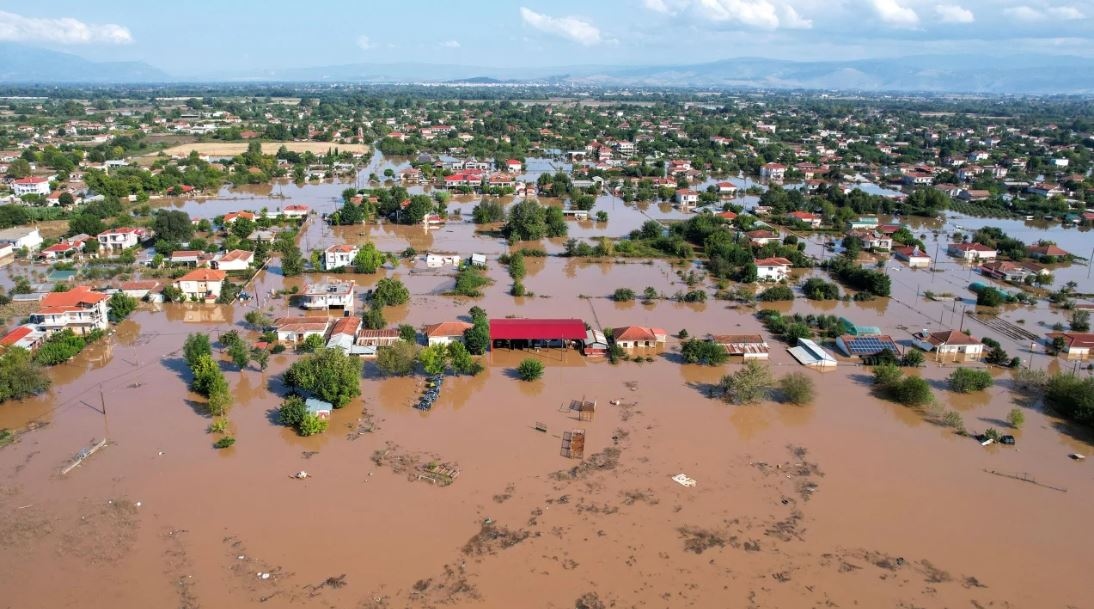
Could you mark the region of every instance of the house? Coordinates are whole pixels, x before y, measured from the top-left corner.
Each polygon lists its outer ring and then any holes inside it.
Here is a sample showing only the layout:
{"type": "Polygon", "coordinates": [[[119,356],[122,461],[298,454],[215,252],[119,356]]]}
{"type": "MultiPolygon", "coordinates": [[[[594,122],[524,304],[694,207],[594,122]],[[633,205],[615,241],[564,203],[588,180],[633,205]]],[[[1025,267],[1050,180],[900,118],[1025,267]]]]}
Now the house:
{"type": "Polygon", "coordinates": [[[731,211],[723,211],[715,214],[718,217],[723,219],[727,221],[731,221],[735,220],[738,216],[735,212],[731,211]]]}
{"type": "Polygon", "coordinates": [[[740,356],[747,360],[751,359],[766,360],[769,358],[769,346],[761,335],[719,335],[712,338],[715,342],[722,346],[730,356],[740,356]]]}
{"type": "Polygon", "coordinates": [[[1085,360],[1090,358],[1092,349],[1094,349],[1094,333],[1056,332],[1047,334],[1049,345],[1057,338],[1063,338],[1063,347],[1062,351],[1068,360],[1085,360]]]}
{"type": "Polygon", "coordinates": [[[125,250],[136,247],[149,236],[149,232],[141,228],[123,227],[106,230],[96,236],[100,244],[100,252],[104,255],[108,256],[118,254],[125,250]]]}
{"type": "Polygon", "coordinates": [[[864,229],[873,230],[879,226],[879,222],[877,216],[862,216],[850,221],[850,230],[860,230],[864,229]]]}
{"type": "Polygon", "coordinates": [[[307,285],[302,295],[301,302],[301,307],[308,310],[339,308],[349,312],[354,309],[355,299],[355,281],[351,280],[314,283],[307,285]]]}
{"type": "Polygon", "coordinates": [[[897,258],[906,262],[910,268],[925,268],[929,267],[931,261],[930,257],[923,252],[916,246],[898,246],[893,248],[893,253],[897,258]]]}
{"type": "Polygon", "coordinates": [[[720,195],[731,195],[735,194],[738,190],[737,186],[730,182],[719,182],[717,185],[718,191],[720,195]]]}
{"type": "Polygon", "coordinates": [[[948,246],[947,253],[952,256],[961,258],[967,262],[971,262],[987,260],[994,260],[997,256],[996,250],[979,243],[953,243],[948,246]]]}
{"type": "Polygon", "coordinates": [[[752,245],[761,247],[766,245],[771,242],[779,240],[779,235],[773,231],[761,229],[756,229],[758,230],[749,231],[746,235],[752,245]]]}
{"type": "Polygon", "coordinates": [[[83,250],[84,242],[74,243],[66,241],[62,241],[58,243],[44,248],[39,252],[38,257],[43,260],[50,261],[67,258],[83,250]]]}
{"type": "Polygon", "coordinates": [[[357,346],[362,347],[371,347],[377,349],[384,347],[391,346],[401,339],[398,330],[392,328],[390,329],[363,329],[358,333],[357,346]]]}
{"type": "Polygon", "coordinates": [[[898,357],[900,349],[892,338],[888,335],[872,334],[857,335],[845,334],[836,339],[837,348],[845,355],[849,357],[856,356],[862,358],[868,358],[880,355],[887,351],[898,357]]]}
{"type": "Polygon", "coordinates": [[[609,345],[606,337],[604,333],[595,329],[589,329],[586,334],[586,338],[583,344],[583,354],[587,357],[602,357],[607,355],[609,350],[609,345]]]}
{"type": "Polygon", "coordinates": [[[1046,258],[1055,259],[1070,259],[1071,254],[1054,244],[1046,244],[1044,245],[1032,245],[1027,247],[1027,252],[1030,257],[1042,260],[1046,258]]]}
{"type": "Polygon", "coordinates": [[[426,325],[423,330],[429,346],[439,344],[446,345],[453,342],[463,342],[464,338],[464,332],[474,326],[470,323],[459,321],[447,321],[434,324],[426,325]]]}
{"type": "Polygon", "coordinates": [[[699,200],[699,194],[697,191],[690,189],[678,189],[675,194],[675,199],[681,209],[687,209],[696,205],[699,200]]]}
{"type": "Polygon", "coordinates": [[[46,337],[46,333],[33,324],[25,324],[15,328],[1,338],[0,339],[0,348],[5,350],[12,347],[17,347],[25,349],[29,351],[33,351],[39,347],[46,337]]]}
{"type": "Polygon", "coordinates": [[[474,266],[483,267],[487,267],[487,259],[485,255],[478,253],[473,253],[469,259],[469,263],[474,266]]]}
{"type": "Polygon", "coordinates": [[[891,249],[893,244],[892,238],[886,235],[876,231],[858,230],[853,230],[848,232],[848,236],[855,237],[859,239],[863,244],[863,248],[869,251],[887,251],[891,249]]]}
{"type": "Polygon", "coordinates": [[[40,329],[49,334],[66,329],[70,329],[77,334],[85,334],[95,330],[104,330],[108,328],[109,295],[94,291],[88,286],[81,285],[64,292],[50,292],[41,299],[39,309],[30,317],[31,323],[38,325],[40,329]]]}
{"type": "Polygon", "coordinates": [[[324,268],[328,271],[352,265],[355,258],[359,252],[358,246],[347,244],[337,244],[329,247],[324,250],[324,268]]]}
{"type": "Polygon", "coordinates": [[[286,317],[277,319],[274,324],[279,342],[293,344],[304,341],[307,337],[315,335],[325,339],[332,320],[327,317],[313,316],[311,317],[286,317]]]}
{"type": "Polygon", "coordinates": [[[626,326],[613,329],[613,342],[618,346],[624,349],[630,349],[650,347],[659,347],[664,345],[667,341],[667,333],[664,329],[638,326],[626,326]]]}
{"type": "Polygon", "coordinates": [[[518,174],[522,171],[523,167],[523,163],[519,160],[515,159],[508,159],[505,164],[506,171],[514,174],[518,174]]]}
{"type": "Polygon", "coordinates": [[[802,211],[789,212],[788,217],[796,221],[800,222],[813,228],[816,228],[820,226],[822,222],[822,217],[814,213],[802,211]]]}
{"type": "Polygon", "coordinates": [[[838,362],[832,355],[812,340],[799,337],[797,346],[788,349],[788,352],[801,364],[808,367],[819,368],[836,367],[838,362]]]}
{"type": "Polygon", "coordinates": [[[925,331],[913,334],[913,345],[929,353],[934,352],[936,361],[947,361],[960,362],[977,361],[983,356],[984,344],[975,338],[962,332],[953,329],[929,333],[925,331]]]}
{"type": "Polygon", "coordinates": [[[1022,283],[1029,276],[1036,274],[1023,265],[1018,263],[1007,261],[995,261],[982,264],[978,268],[982,275],[993,278],[1009,282],[1022,283]]]}
{"type": "Polygon", "coordinates": [[[213,258],[211,262],[212,268],[224,271],[244,271],[248,270],[255,260],[255,256],[254,252],[236,249],[228,252],[217,253],[213,258]]]}
{"type": "Polygon", "coordinates": [[[780,281],[788,278],[793,263],[788,259],[780,257],[774,257],[770,258],[758,259],[754,263],[757,269],[757,278],[761,280],[770,281],[780,281]]]}
{"type": "Polygon", "coordinates": [[[426,255],[425,263],[428,268],[441,268],[446,266],[459,267],[462,262],[462,256],[455,254],[437,254],[431,253],[426,255]]]}
{"type": "Polygon", "coordinates": [[[20,197],[33,194],[33,195],[48,196],[50,192],[49,178],[38,176],[32,176],[18,179],[11,182],[11,188],[14,194],[20,197]]]}
{"type": "Polygon", "coordinates": [[[281,211],[281,217],[289,219],[300,219],[306,217],[310,212],[310,207],[306,205],[298,204],[285,206],[281,211]]]}
{"type": "Polygon", "coordinates": [[[188,300],[210,302],[219,298],[226,276],[226,272],[222,270],[199,268],[184,275],[175,281],[174,285],[188,300]]]}
{"type": "Polygon", "coordinates": [[[760,177],[778,181],[784,179],[787,168],[786,166],[779,163],[767,163],[760,168],[760,177]]]}
{"type": "Polygon", "coordinates": [[[168,262],[174,265],[200,266],[204,266],[206,261],[204,252],[197,250],[179,250],[171,252],[168,262]]]}
{"type": "Polygon", "coordinates": [[[305,401],[305,408],[308,414],[316,417],[321,420],[329,420],[333,409],[333,404],[325,401],[314,398],[307,398],[305,401]]]}
{"type": "Polygon", "coordinates": [[[336,349],[340,349],[348,355],[356,354],[354,352],[357,334],[363,322],[360,317],[350,315],[338,319],[334,324],[327,343],[327,348],[336,349]]]}
{"type": "Polygon", "coordinates": [[[25,248],[29,251],[36,251],[44,241],[37,227],[13,227],[0,230],[0,243],[6,243],[10,244],[13,250],[20,250],[25,248]]]}
{"type": "Polygon", "coordinates": [[[125,295],[133,298],[142,299],[146,298],[151,293],[157,290],[161,287],[161,283],[156,280],[132,280],[121,283],[120,288],[125,295]]]}
{"type": "Polygon", "coordinates": [[[239,211],[237,212],[229,212],[224,215],[222,221],[223,225],[227,226],[233,223],[237,220],[247,220],[253,222],[256,220],[256,214],[249,211],[239,211]]]}

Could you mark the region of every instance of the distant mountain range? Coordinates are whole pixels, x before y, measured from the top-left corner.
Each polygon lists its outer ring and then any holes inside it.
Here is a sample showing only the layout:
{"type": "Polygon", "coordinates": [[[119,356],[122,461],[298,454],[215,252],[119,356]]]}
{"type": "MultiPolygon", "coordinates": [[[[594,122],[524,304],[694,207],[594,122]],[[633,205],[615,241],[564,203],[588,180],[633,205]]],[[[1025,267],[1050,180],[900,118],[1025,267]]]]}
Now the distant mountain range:
{"type": "Polygon", "coordinates": [[[1094,94],[1094,60],[1072,56],[1034,55],[1009,56],[933,55],[850,61],[793,61],[757,58],[737,58],[700,64],[621,66],[590,65],[537,68],[503,68],[419,63],[351,64],[257,71],[172,75],[143,62],[93,62],[72,54],[16,44],[0,44],[0,83],[50,83],[295,82],[500,84],[505,83],[531,83],[580,85],[843,90],[848,91],[1025,94],[1094,94]]]}

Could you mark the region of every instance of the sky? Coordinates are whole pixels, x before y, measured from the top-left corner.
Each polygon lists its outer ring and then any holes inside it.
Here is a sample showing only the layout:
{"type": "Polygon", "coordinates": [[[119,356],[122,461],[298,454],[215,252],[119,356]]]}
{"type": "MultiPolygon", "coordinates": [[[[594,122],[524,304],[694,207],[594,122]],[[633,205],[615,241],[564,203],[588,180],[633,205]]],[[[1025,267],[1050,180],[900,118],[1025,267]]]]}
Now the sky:
{"type": "Polygon", "coordinates": [[[414,62],[494,67],[532,67],[582,65],[639,65],[697,63],[737,57],[762,57],[797,60],[839,60],[947,53],[1002,55],[1033,53],[1080,55],[1094,59],[1094,0],[551,0],[391,0],[241,1],[186,0],[170,4],[145,0],[50,0],[34,3],[0,0],[0,41],[15,42],[73,53],[93,60],[141,60],[177,76],[260,73],[264,69],[367,63],[414,62]]]}

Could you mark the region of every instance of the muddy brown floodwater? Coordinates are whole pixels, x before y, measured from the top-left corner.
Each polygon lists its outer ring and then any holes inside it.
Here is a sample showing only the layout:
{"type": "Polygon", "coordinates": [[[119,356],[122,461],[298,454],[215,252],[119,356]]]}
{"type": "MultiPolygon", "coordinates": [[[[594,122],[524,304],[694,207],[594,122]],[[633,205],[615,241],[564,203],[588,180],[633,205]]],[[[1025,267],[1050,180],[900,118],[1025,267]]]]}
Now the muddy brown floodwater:
{"type": "MultiPolygon", "coordinates": [[[[220,355],[234,398],[231,449],[214,450],[201,400],[187,390],[188,377],[180,352],[185,335],[238,328],[248,307],[195,305],[146,306],[72,363],[51,370],[54,386],[46,396],[0,406],[0,426],[20,431],[14,444],[0,449],[0,607],[1089,607],[1088,533],[1094,487],[1089,464],[1067,459],[1070,452],[1091,454],[1090,436],[1042,412],[1035,400],[1013,392],[1009,372],[994,371],[998,383],[982,395],[959,396],[943,389],[948,368],[921,368],[944,408],[958,410],[971,430],[1002,429],[1007,412],[1017,405],[1027,413],[1015,447],[983,446],[929,422],[923,413],[885,402],[869,394],[869,370],[847,360],[827,374],[800,369],[775,339],[770,362],[776,375],[802,370],[816,381],[817,397],[812,406],[730,406],[706,396],[735,363],[715,368],[681,365],[675,339],[649,363],[589,361],[573,351],[493,352],[485,357],[486,372],[474,378],[447,378],[431,412],[411,407],[422,388],[422,379],[381,377],[370,362],[362,375],[362,398],[335,412],[327,433],[303,439],[274,422],[290,353],[272,357],[268,371],[238,370],[220,355]],[[547,373],[538,382],[520,383],[511,371],[524,356],[543,360],[547,373]],[[447,487],[417,479],[418,466],[438,463],[460,474],[447,487]],[[563,431],[587,431],[584,460],[560,456],[563,431]],[[110,443],[65,476],[59,472],[79,450],[107,437],[110,443]],[[593,421],[580,421],[566,408],[572,399],[596,400],[593,421]],[[682,472],[698,482],[685,488],[670,477],[682,472]]],[[[450,298],[451,272],[419,272],[408,261],[374,276],[355,276],[366,289],[382,276],[400,276],[413,294],[410,304],[385,311],[388,322],[418,325],[462,317],[473,304],[495,316],[576,316],[601,327],[655,325],[676,333],[752,333],[762,331],[752,312],[717,300],[695,305],[615,303],[606,297],[618,286],[672,293],[686,288],[669,263],[632,261],[628,265],[528,258],[525,285],[535,296],[510,297],[505,269],[491,262],[490,276],[496,281],[481,299],[450,298]]],[[[894,299],[866,303],[810,303],[802,300],[780,307],[795,312],[828,312],[880,327],[902,342],[915,330],[960,324],[960,307],[968,304],[968,271],[944,264],[938,274],[893,267],[894,299]],[[966,299],[954,312],[915,295],[932,285],[946,285],[966,299]]],[[[301,239],[312,246],[374,238],[381,248],[500,253],[509,247],[498,240],[476,235],[468,224],[424,234],[414,227],[327,228],[314,221],[301,239]]],[[[642,223],[643,211],[618,204],[607,226],[589,233],[618,234],[642,223]]],[[[335,207],[342,183],[299,188],[292,200],[335,207]]],[[[1030,328],[1062,318],[1045,306],[1014,308],[1004,314],[1030,328]]],[[[1036,368],[1051,366],[1046,355],[972,325],[973,334],[997,338],[1036,368]]],[[[300,283],[284,280],[276,263],[257,277],[259,293],[300,283]]],[[[253,201],[183,202],[185,210],[256,207],[253,201]]],[[[263,309],[292,313],[284,300],[263,300],[263,309]]]]}

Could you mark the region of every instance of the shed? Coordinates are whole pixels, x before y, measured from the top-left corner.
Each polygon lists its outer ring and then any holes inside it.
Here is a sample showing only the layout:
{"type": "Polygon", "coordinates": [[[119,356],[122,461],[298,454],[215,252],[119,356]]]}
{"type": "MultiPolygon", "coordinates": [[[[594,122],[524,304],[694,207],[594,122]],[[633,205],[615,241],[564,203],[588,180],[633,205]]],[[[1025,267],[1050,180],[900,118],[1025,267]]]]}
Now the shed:
{"type": "Polygon", "coordinates": [[[546,345],[557,344],[564,345],[570,341],[578,341],[586,339],[586,328],[584,322],[578,319],[523,319],[504,318],[489,320],[489,331],[492,344],[498,341],[506,341],[511,347],[514,342],[530,345],[546,345]]]}
{"type": "Polygon", "coordinates": [[[309,414],[315,415],[318,419],[326,420],[330,417],[333,407],[331,403],[314,398],[308,398],[305,402],[306,409],[309,414]]]}
{"type": "Polygon", "coordinates": [[[803,338],[799,338],[799,345],[788,349],[789,353],[801,364],[808,367],[824,368],[825,367],[835,367],[837,364],[837,359],[812,340],[803,338]]]}

